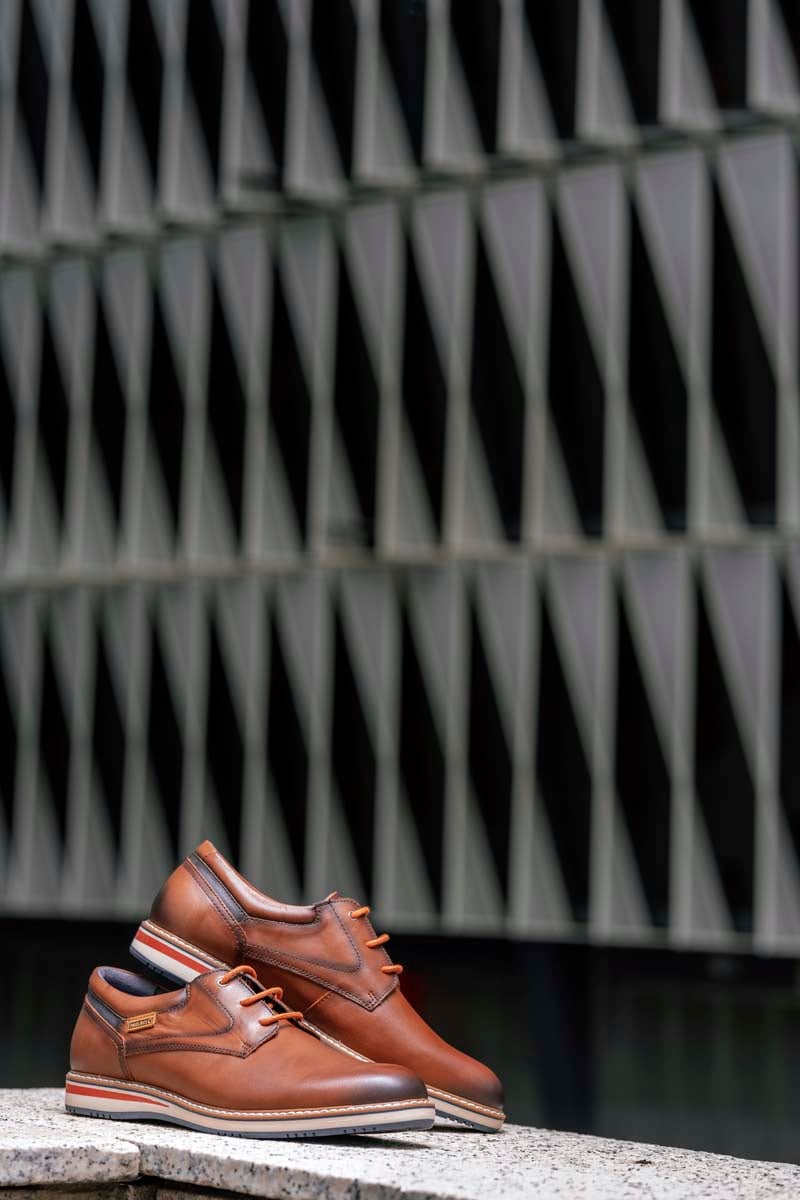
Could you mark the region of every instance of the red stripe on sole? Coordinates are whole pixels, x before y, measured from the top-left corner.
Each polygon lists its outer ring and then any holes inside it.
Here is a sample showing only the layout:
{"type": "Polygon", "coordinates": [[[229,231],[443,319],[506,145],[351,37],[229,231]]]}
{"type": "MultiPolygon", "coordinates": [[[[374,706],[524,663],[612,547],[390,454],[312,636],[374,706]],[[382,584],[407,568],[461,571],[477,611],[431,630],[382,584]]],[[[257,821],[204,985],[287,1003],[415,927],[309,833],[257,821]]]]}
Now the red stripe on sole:
{"type": "Polygon", "coordinates": [[[169,943],[160,941],[152,937],[140,928],[133,941],[140,941],[154,949],[171,957],[189,967],[195,969],[200,969],[200,974],[212,969],[210,964],[191,957],[179,951],[169,943]]]}
{"type": "Polygon", "coordinates": [[[90,1096],[120,1100],[134,1100],[160,1107],[169,1107],[166,1104],[138,1093],[120,1091],[116,1092],[104,1089],[84,1086],[68,1082],[65,1089],[67,1094],[73,1093],[90,1096]]]}

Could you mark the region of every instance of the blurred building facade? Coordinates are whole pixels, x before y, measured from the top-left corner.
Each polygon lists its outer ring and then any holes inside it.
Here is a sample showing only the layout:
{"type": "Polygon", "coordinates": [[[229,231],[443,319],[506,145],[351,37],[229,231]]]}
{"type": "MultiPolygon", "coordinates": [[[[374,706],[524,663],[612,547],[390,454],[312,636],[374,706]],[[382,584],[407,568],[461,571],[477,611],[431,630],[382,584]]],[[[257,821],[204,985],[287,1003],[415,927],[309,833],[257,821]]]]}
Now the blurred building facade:
{"type": "Polygon", "coordinates": [[[10,916],[139,917],[176,858],[208,835],[271,893],[287,900],[317,899],[335,887],[370,901],[395,930],[796,956],[800,947],[800,451],[797,128],[800,117],[800,8],[789,0],[92,0],[0,0],[0,911],[10,916]]]}
{"type": "Polygon", "coordinates": [[[797,127],[800,116],[800,9],[786,0],[155,0],[0,0],[0,936],[14,964],[3,1082],[55,1082],[88,965],[124,954],[128,919],[139,917],[174,860],[208,835],[274,896],[313,900],[336,888],[372,902],[410,950],[407,990],[445,1033],[493,1062],[506,1077],[515,1119],[795,1159],[793,1062],[800,1012],[793,962],[800,946],[800,554],[797,127]]]}

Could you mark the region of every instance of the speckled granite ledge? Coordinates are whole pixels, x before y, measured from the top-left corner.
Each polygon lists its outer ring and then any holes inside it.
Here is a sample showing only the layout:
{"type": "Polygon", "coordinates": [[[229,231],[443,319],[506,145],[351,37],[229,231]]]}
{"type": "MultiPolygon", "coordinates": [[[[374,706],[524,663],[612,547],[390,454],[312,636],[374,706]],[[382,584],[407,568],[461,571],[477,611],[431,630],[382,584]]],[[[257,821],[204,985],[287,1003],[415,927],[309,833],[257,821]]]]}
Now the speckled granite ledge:
{"type": "Polygon", "coordinates": [[[142,1176],[179,1185],[195,1186],[274,1200],[528,1200],[755,1200],[800,1197],[800,1167],[511,1126],[490,1137],[455,1126],[439,1125],[429,1132],[293,1141],[255,1141],[200,1134],[155,1124],[113,1122],[70,1116],[64,1110],[61,1090],[0,1091],[0,1188],[124,1183],[142,1176]]]}

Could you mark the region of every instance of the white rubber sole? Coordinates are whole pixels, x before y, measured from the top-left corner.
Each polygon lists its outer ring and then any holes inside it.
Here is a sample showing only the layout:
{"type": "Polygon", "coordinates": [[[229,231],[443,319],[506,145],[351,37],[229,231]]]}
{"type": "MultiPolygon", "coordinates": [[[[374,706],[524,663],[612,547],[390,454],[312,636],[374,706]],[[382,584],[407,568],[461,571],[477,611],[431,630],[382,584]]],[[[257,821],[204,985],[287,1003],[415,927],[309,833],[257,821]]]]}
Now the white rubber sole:
{"type": "Polygon", "coordinates": [[[66,1077],[65,1104],[67,1111],[75,1115],[120,1120],[158,1120],[204,1132],[240,1137],[263,1138],[295,1138],[409,1130],[430,1128],[434,1121],[434,1106],[418,1100],[352,1106],[334,1106],[322,1109],[267,1111],[253,1113],[229,1111],[199,1104],[162,1089],[99,1076],[70,1072],[66,1077]]]}
{"type": "Polygon", "coordinates": [[[192,945],[161,929],[148,920],[141,923],[130,946],[131,954],[157,973],[166,977],[170,982],[185,983],[206,972],[225,968],[230,965],[210,956],[192,945]]]}
{"type": "MultiPolygon", "coordinates": [[[[209,970],[221,969],[228,965],[212,958],[192,944],[162,929],[147,919],[139,927],[130,947],[132,955],[156,972],[172,982],[184,983],[209,970]]],[[[505,1114],[500,1110],[481,1105],[466,1097],[443,1091],[426,1084],[438,1117],[459,1122],[484,1133],[497,1132],[504,1124],[505,1114]]],[[[310,1022],[303,1021],[307,1027],[329,1045],[361,1061],[372,1061],[319,1029],[310,1022]]]]}
{"type": "Polygon", "coordinates": [[[483,1133],[495,1133],[501,1129],[505,1121],[505,1115],[502,1111],[477,1104],[466,1098],[443,1092],[430,1086],[426,1085],[437,1116],[463,1124],[483,1133]]]}

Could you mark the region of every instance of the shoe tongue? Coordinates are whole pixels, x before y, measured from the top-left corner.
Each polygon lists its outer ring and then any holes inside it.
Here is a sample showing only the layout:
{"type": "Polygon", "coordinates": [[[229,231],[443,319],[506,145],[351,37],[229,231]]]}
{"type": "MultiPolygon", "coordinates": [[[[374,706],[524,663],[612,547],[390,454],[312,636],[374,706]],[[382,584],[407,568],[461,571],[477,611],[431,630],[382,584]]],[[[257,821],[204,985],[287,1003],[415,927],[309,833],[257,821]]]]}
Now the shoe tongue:
{"type": "Polygon", "coordinates": [[[243,973],[242,975],[238,977],[253,994],[259,992],[264,989],[258,979],[243,973]]]}
{"type": "MultiPolygon", "coordinates": [[[[256,994],[264,990],[262,983],[256,978],[243,973],[238,978],[248,989],[252,994],[256,994]]],[[[275,1007],[275,1002],[273,998],[267,999],[265,998],[262,1002],[269,1012],[279,1011],[281,1006],[275,1007]]]]}

